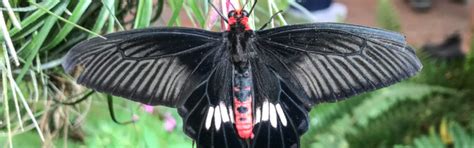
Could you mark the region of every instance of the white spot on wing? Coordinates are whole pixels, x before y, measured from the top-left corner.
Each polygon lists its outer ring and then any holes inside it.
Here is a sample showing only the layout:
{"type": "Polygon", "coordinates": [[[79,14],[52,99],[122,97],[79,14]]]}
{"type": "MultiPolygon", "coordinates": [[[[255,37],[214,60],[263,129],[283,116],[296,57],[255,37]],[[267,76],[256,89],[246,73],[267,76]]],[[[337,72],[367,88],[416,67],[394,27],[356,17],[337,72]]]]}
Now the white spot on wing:
{"type": "Polygon", "coordinates": [[[215,110],[213,111],[215,111],[214,115],[214,119],[216,128],[216,130],[219,130],[221,125],[221,120],[222,122],[221,117],[220,108],[218,105],[215,110]]]}
{"type": "Polygon", "coordinates": [[[229,115],[227,111],[227,109],[223,102],[222,103],[221,101],[219,105],[222,118],[222,120],[225,124],[225,122],[229,122],[230,121],[229,119],[229,115]]]}
{"type": "Polygon", "coordinates": [[[278,114],[278,116],[283,126],[286,126],[287,124],[287,120],[285,115],[282,109],[280,104],[278,103],[275,105],[276,109],[276,110],[278,114]]]}
{"type": "Polygon", "coordinates": [[[256,113],[255,124],[259,123],[261,118],[261,111],[259,106],[256,110],[256,113]]]}
{"type": "Polygon", "coordinates": [[[207,115],[206,120],[205,126],[208,131],[211,126],[212,119],[214,111],[214,109],[211,105],[211,107],[209,107],[207,115]]]}
{"type": "Polygon", "coordinates": [[[264,121],[268,121],[269,117],[269,105],[268,101],[266,101],[263,103],[262,110],[262,119],[260,120],[264,121]]]}
{"type": "Polygon", "coordinates": [[[274,105],[270,103],[270,112],[269,110],[270,116],[270,122],[272,126],[272,127],[276,128],[277,126],[277,117],[275,107],[274,105]]]}

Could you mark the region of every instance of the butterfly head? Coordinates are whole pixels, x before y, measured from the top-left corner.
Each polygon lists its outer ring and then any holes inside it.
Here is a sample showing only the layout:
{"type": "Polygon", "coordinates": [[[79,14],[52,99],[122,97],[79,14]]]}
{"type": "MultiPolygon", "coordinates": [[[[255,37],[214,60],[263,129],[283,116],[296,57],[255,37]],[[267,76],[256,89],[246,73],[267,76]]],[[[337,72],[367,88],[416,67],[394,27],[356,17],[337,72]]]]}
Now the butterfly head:
{"type": "Polygon", "coordinates": [[[242,31],[247,30],[251,30],[250,26],[248,24],[248,20],[249,14],[247,11],[243,10],[233,10],[228,13],[229,30],[238,30],[242,31]]]}

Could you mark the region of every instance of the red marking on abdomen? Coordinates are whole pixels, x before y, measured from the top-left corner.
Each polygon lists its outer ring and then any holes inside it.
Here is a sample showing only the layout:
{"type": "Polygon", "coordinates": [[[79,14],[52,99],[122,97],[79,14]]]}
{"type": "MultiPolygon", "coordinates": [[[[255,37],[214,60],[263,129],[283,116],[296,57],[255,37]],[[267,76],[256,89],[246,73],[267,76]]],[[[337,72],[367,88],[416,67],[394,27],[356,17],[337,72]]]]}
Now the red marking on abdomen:
{"type": "Polygon", "coordinates": [[[234,108],[235,126],[236,128],[239,136],[241,137],[239,138],[246,139],[252,138],[254,137],[253,133],[253,129],[252,110],[252,96],[248,96],[247,100],[243,102],[239,101],[238,99],[234,97],[234,108]],[[247,108],[247,111],[244,113],[240,113],[238,109],[239,107],[243,107],[247,108]]]}

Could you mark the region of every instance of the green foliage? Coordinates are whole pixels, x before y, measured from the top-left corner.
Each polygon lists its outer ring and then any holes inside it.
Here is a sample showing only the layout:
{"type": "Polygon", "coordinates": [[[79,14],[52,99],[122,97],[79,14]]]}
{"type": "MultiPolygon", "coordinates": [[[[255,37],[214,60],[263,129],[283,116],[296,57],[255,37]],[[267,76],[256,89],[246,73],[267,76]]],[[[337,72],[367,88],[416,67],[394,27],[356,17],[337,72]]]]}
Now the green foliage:
{"type": "Polygon", "coordinates": [[[461,148],[469,148],[473,146],[474,144],[474,133],[470,133],[458,123],[456,122],[452,122],[449,126],[448,133],[442,134],[441,131],[438,133],[434,131],[434,128],[429,128],[431,129],[429,135],[425,135],[415,138],[414,143],[414,147],[419,148],[444,148],[448,147],[461,148]]]}
{"type": "Polygon", "coordinates": [[[370,120],[378,117],[384,114],[388,110],[392,107],[396,105],[396,103],[407,101],[421,101],[429,96],[437,93],[444,94],[449,94],[455,96],[457,92],[454,90],[441,87],[419,84],[408,84],[404,83],[388,88],[382,89],[374,93],[373,92],[373,96],[367,98],[358,106],[353,110],[353,115],[356,120],[356,124],[362,126],[367,126],[370,120]]]}
{"type": "MultiPolygon", "coordinates": [[[[2,46],[0,46],[1,95],[0,118],[0,147],[28,147],[42,145],[46,147],[86,146],[91,147],[124,146],[161,147],[165,145],[172,147],[188,147],[192,144],[190,140],[181,130],[181,121],[177,116],[174,110],[158,109],[162,112],[172,112],[178,122],[178,129],[170,133],[159,127],[163,125],[162,117],[153,117],[158,114],[151,115],[138,111],[141,120],[133,125],[125,126],[118,126],[109,119],[108,110],[104,109],[105,103],[100,95],[93,96],[95,99],[71,107],[59,104],[58,101],[71,102],[81,98],[88,90],[75,84],[73,79],[64,72],[61,67],[61,59],[70,48],[81,41],[102,34],[135,28],[143,28],[151,26],[180,26],[186,22],[186,26],[204,27],[210,11],[207,1],[181,0],[140,0],[136,1],[122,0],[82,0],[78,1],[64,0],[32,1],[9,0],[9,6],[2,0],[1,13],[5,12],[5,16],[0,18],[4,23],[0,21],[2,46]],[[171,12],[162,13],[164,7],[171,12]]],[[[280,8],[287,7],[287,3],[276,3],[284,0],[261,1],[257,9],[264,10],[263,4],[268,4],[280,8]]],[[[126,102],[136,107],[138,103],[126,102]]],[[[122,107],[131,105],[115,103],[122,107]]],[[[265,11],[259,11],[257,15],[262,15],[265,11]]],[[[118,116],[127,119],[131,117],[118,116]]],[[[125,114],[120,111],[116,114],[125,114]]]]}
{"type": "MultiPolygon", "coordinates": [[[[69,135],[76,138],[70,138],[65,143],[63,137],[59,137],[51,144],[61,147],[78,147],[82,146],[91,147],[161,147],[165,148],[188,147],[192,145],[191,139],[186,136],[181,129],[182,123],[174,109],[161,107],[153,113],[148,113],[139,108],[131,108],[125,104],[131,104],[132,102],[117,97],[115,103],[120,106],[116,109],[119,120],[126,120],[132,118],[133,116],[138,117],[138,121],[132,124],[126,125],[120,125],[112,122],[105,108],[107,108],[104,103],[96,103],[92,104],[91,109],[88,113],[87,118],[81,127],[70,127],[69,135]],[[178,121],[177,127],[171,132],[165,131],[162,113],[173,113],[173,117],[178,121]]],[[[30,132],[13,137],[14,145],[18,147],[29,147],[43,144],[37,137],[37,134],[30,132]]],[[[0,138],[0,143],[6,142],[0,138]]],[[[99,97],[98,95],[93,97],[99,97]]]]}
{"type": "MultiPolygon", "coordinates": [[[[2,96],[0,100],[3,104],[0,108],[1,116],[0,132],[2,145],[11,146],[18,144],[18,139],[16,135],[31,134],[27,131],[37,128],[38,133],[31,132],[36,139],[30,141],[39,141],[46,147],[50,146],[53,140],[60,137],[57,131],[64,131],[74,122],[67,122],[56,118],[81,118],[85,115],[77,112],[84,112],[83,108],[92,107],[82,104],[73,108],[63,107],[53,100],[69,101],[72,96],[79,95],[85,90],[76,85],[71,78],[65,75],[60,65],[61,59],[69,48],[88,37],[98,36],[98,34],[119,30],[124,30],[124,26],[128,27],[133,26],[139,28],[148,27],[151,22],[151,18],[158,18],[152,12],[153,8],[162,8],[163,3],[154,5],[152,0],[143,0],[138,3],[131,1],[103,0],[99,1],[85,0],[78,1],[62,0],[53,0],[41,2],[30,1],[10,0],[10,5],[14,8],[11,16],[0,18],[6,22],[2,30],[1,38],[3,43],[11,39],[14,49],[2,45],[0,52],[0,65],[2,76],[2,96]],[[16,57],[20,60],[18,65],[11,63],[10,59],[16,57]],[[12,16],[18,20],[21,27],[12,26],[16,20],[12,16]],[[125,18],[133,13],[132,21],[125,18]]],[[[2,9],[8,5],[1,5],[2,9]]]]}
{"type": "MultiPolygon", "coordinates": [[[[461,59],[457,60],[447,61],[429,58],[420,53],[424,66],[422,72],[409,81],[349,99],[345,101],[317,106],[311,113],[311,127],[307,134],[303,136],[303,142],[305,146],[314,148],[323,147],[337,147],[341,148],[352,147],[413,147],[411,145],[418,147],[448,147],[447,143],[440,141],[440,137],[427,127],[434,126],[445,118],[464,124],[451,123],[450,128],[451,135],[457,135],[459,143],[454,147],[473,146],[465,141],[473,141],[464,131],[472,131],[474,122],[472,106],[474,102],[471,98],[474,91],[474,81],[472,68],[466,68],[474,65],[470,58],[465,61],[461,59]]],[[[400,24],[390,0],[379,0],[377,11],[377,23],[383,28],[396,31],[400,31],[400,24]]]]}
{"type": "Polygon", "coordinates": [[[378,0],[377,9],[377,22],[380,27],[390,30],[395,31],[400,31],[400,23],[397,15],[395,10],[392,4],[391,0],[378,0]]]}
{"type": "Polygon", "coordinates": [[[135,18],[135,22],[134,27],[135,29],[148,27],[150,23],[152,16],[152,4],[153,2],[149,0],[140,0],[138,1],[138,5],[137,12],[135,18]]]}
{"type": "Polygon", "coordinates": [[[50,49],[57,46],[60,42],[62,42],[65,37],[74,29],[74,25],[71,24],[77,24],[80,18],[81,18],[81,14],[83,14],[87,9],[91,3],[91,0],[82,0],[84,1],[79,1],[79,2],[76,6],[72,12],[72,14],[69,18],[68,21],[72,23],[65,24],[56,36],[44,47],[42,47],[46,50],[50,49]]]}
{"type": "Polygon", "coordinates": [[[175,1],[170,1],[170,6],[176,8],[171,10],[173,10],[172,15],[169,22],[168,21],[168,26],[173,26],[176,22],[176,24],[180,24],[179,23],[178,17],[180,13],[183,6],[184,0],[173,0],[175,1]]]}
{"type": "Polygon", "coordinates": [[[138,117],[138,121],[132,124],[126,125],[120,125],[112,123],[107,111],[104,111],[105,106],[102,104],[98,104],[94,105],[95,109],[92,109],[88,118],[85,124],[84,131],[87,135],[85,137],[84,144],[88,147],[166,147],[170,148],[181,147],[189,147],[192,143],[191,139],[186,136],[185,135],[181,128],[182,124],[178,115],[176,114],[174,109],[165,108],[163,107],[153,113],[144,112],[140,107],[139,109],[126,107],[127,106],[123,104],[132,103],[131,101],[126,101],[120,98],[116,98],[117,102],[114,102],[126,108],[119,109],[121,108],[115,109],[121,111],[116,113],[119,120],[126,120],[132,118],[134,116],[138,117]],[[162,115],[166,113],[174,113],[173,116],[178,122],[176,129],[170,132],[166,131],[164,127],[164,119],[162,115]],[[131,109],[133,113],[129,113],[131,109]]]}
{"type": "MultiPolygon", "coordinates": [[[[38,54],[39,50],[43,45],[46,41],[46,39],[48,36],[50,32],[52,32],[53,25],[58,21],[58,18],[54,16],[50,15],[51,16],[44,16],[48,18],[46,18],[43,25],[37,34],[32,34],[32,38],[30,43],[24,45],[24,49],[29,49],[27,50],[21,50],[24,52],[19,52],[19,56],[24,59],[26,59],[25,64],[17,78],[16,77],[17,82],[20,82],[28,71],[33,62],[34,58],[38,54]]],[[[59,15],[63,13],[66,9],[66,8],[69,3],[69,1],[65,1],[60,3],[51,10],[53,14],[59,15]]]]}
{"type": "Polygon", "coordinates": [[[203,13],[203,9],[200,8],[199,3],[195,2],[197,1],[192,0],[188,0],[189,4],[189,6],[192,12],[196,18],[197,21],[198,19],[198,23],[201,28],[204,28],[205,22],[205,17],[203,13]]]}
{"type": "MultiPolygon", "coordinates": [[[[118,118],[123,120],[130,119],[133,115],[140,116],[140,121],[130,125],[117,125],[111,121],[102,95],[92,95],[91,99],[72,107],[58,104],[55,100],[71,102],[81,97],[86,90],[74,83],[72,78],[65,74],[60,65],[60,59],[72,46],[85,39],[102,34],[123,30],[153,26],[186,26],[206,27],[208,17],[209,7],[206,1],[183,0],[164,1],[144,0],[135,1],[115,0],[85,0],[81,1],[55,0],[34,3],[18,0],[10,0],[11,7],[18,8],[13,12],[22,28],[15,27],[15,20],[8,14],[4,18],[9,35],[0,34],[0,38],[3,43],[10,37],[18,51],[19,67],[13,62],[17,54],[11,52],[5,44],[0,47],[0,63],[2,87],[0,112],[2,124],[0,124],[0,147],[14,146],[19,147],[28,147],[42,145],[46,147],[107,147],[120,146],[143,147],[190,147],[192,142],[182,131],[182,124],[174,109],[160,108],[154,114],[144,113],[138,104],[123,99],[115,102],[118,118]],[[177,129],[171,132],[164,130],[162,113],[171,112],[177,121],[177,129]],[[34,127],[41,127],[46,141],[42,141],[34,127]],[[165,4],[169,11],[162,13],[165,4]]],[[[424,69],[418,76],[400,84],[338,102],[321,104],[314,108],[311,113],[311,128],[302,138],[303,147],[453,147],[472,146],[474,126],[474,100],[470,98],[474,95],[474,67],[473,52],[466,60],[444,61],[427,58],[420,54],[423,59],[424,69]],[[447,132],[435,130],[438,124],[443,125],[444,120],[452,121],[446,126],[447,132]],[[452,139],[451,143],[445,141],[446,134],[452,139]]],[[[390,0],[378,0],[377,13],[377,21],[381,27],[396,31],[400,30],[400,23],[390,0]]],[[[257,28],[267,21],[273,12],[288,8],[288,0],[262,0],[255,10],[257,28]]],[[[285,18],[278,17],[277,24],[286,24],[285,18]]],[[[471,50],[474,51],[473,41],[471,50]]]]}
{"type": "MultiPolygon", "coordinates": [[[[323,104],[315,108],[311,113],[313,125],[308,134],[304,139],[310,145],[317,147],[328,147],[332,145],[357,145],[362,146],[366,145],[377,146],[388,144],[395,144],[402,141],[393,140],[398,138],[402,140],[406,130],[412,125],[417,125],[421,126],[424,120],[432,120],[433,113],[425,114],[428,108],[422,107],[428,102],[434,102],[433,97],[447,96],[457,98],[462,96],[457,90],[441,87],[421,84],[409,83],[396,84],[397,85],[379,90],[369,94],[336,104],[323,104]],[[334,139],[328,143],[329,139],[334,139]],[[381,136],[390,136],[390,138],[381,136]]],[[[437,105],[444,105],[438,102],[437,105]]],[[[414,130],[419,127],[414,127],[414,130]]]]}
{"type": "MultiPolygon", "coordinates": [[[[474,66],[473,68],[474,62],[474,36],[471,35],[471,38],[469,51],[471,51],[467,54],[466,67],[465,65],[465,70],[469,72],[474,72],[474,66]]],[[[471,34],[474,34],[474,27],[471,31],[471,34]]]]}

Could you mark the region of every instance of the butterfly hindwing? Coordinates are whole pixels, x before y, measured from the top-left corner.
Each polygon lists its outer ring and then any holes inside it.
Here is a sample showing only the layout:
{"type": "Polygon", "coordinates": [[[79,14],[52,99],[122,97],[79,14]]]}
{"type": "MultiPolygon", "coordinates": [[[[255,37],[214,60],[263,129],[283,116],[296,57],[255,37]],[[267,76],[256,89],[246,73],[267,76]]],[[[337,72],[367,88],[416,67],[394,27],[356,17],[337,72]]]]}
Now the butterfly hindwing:
{"type": "Polygon", "coordinates": [[[234,125],[234,117],[232,103],[232,93],[231,89],[232,81],[232,66],[230,61],[223,61],[219,63],[209,76],[191,95],[178,110],[183,119],[185,133],[195,140],[198,147],[207,148],[239,148],[246,147],[246,143],[244,140],[240,139],[234,125]]]}
{"type": "Polygon", "coordinates": [[[251,141],[253,148],[290,148],[299,147],[299,140],[301,135],[307,131],[309,125],[308,116],[309,108],[306,108],[301,98],[295,95],[295,91],[290,90],[288,86],[282,80],[282,78],[269,67],[264,64],[266,64],[263,59],[256,59],[251,62],[252,71],[254,79],[253,80],[255,88],[254,91],[255,96],[254,111],[255,122],[254,129],[254,137],[251,141]]]}

